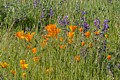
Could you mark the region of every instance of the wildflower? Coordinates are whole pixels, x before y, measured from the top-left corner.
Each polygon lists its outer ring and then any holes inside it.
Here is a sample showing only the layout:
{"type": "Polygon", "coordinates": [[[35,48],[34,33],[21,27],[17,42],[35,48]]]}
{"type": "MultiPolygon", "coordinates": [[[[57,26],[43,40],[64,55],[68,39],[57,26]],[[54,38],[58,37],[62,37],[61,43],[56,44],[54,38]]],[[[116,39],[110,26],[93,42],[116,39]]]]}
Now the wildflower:
{"type": "Polygon", "coordinates": [[[6,62],[0,62],[0,66],[3,68],[6,68],[10,65],[6,62]]]}
{"type": "Polygon", "coordinates": [[[28,68],[28,64],[22,64],[21,66],[23,70],[24,68],[24,70],[28,68]]]}
{"type": "Polygon", "coordinates": [[[44,71],[47,73],[49,73],[53,72],[53,68],[48,68],[44,71]]]}
{"type": "Polygon", "coordinates": [[[60,45],[60,49],[62,49],[66,48],[66,45],[60,45]]]}
{"type": "Polygon", "coordinates": [[[96,30],[100,29],[100,21],[101,20],[98,19],[94,20],[94,25],[97,29],[96,30]]]}
{"type": "Polygon", "coordinates": [[[71,39],[70,39],[68,40],[68,44],[70,44],[74,41],[71,39]]]}
{"type": "Polygon", "coordinates": [[[74,57],[75,61],[78,62],[80,61],[80,55],[78,55],[74,57]]]}
{"type": "Polygon", "coordinates": [[[107,31],[109,27],[108,22],[111,22],[108,20],[104,20],[103,28],[104,27],[102,30],[103,31],[107,31]]]}
{"type": "Polygon", "coordinates": [[[83,28],[79,28],[79,31],[82,32],[83,32],[83,28]]]}
{"type": "Polygon", "coordinates": [[[40,59],[40,57],[33,57],[33,60],[34,62],[38,62],[40,59]]]}
{"type": "Polygon", "coordinates": [[[108,34],[105,34],[105,38],[108,38],[108,34]]]}
{"type": "Polygon", "coordinates": [[[24,39],[24,32],[22,31],[18,32],[17,31],[16,36],[20,39],[24,39]]]}
{"type": "Polygon", "coordinates": [[[111,55],[108,55],[107,58],[109,61],[111,59],[111,55]]]}
{"type": "Polygon", "coordinates": [[[94,33],[95,35],[99,35],[101,33],[99,31],[95,31],[94,33]]]}
{"type": "Polygon", "coordinates": [[[88,22],[84,22],[83,24],[84,30],[85,33],[90,27],[89,28],[89,24],[86,23],[88,22]]]}
{"type": "Polygon", "coordinates": [[[89,38],[91,33],[88,31],[86,33],[85,31],[85,35],[88,39],[89,38]]]}
{"type": "Polygon", "coordinates": [[[61,29],[57,28],[55,24],[51,24],[49,25],[44,28],[48,31],[48,35],[46,36],[52,37],[56,37],[57,36],[61,29]]]}
{"type": "Polygon", "coordinates": [[[43,40],[41,44],[39,44],[43,47],[47,45],[47,40],[43,40]]]}
{"type": "Polygon", "coordinates": [[[28,41],[30,41],[35,33],[33,31],[30,35],[30,33],[25,34],[25,39],[28,41]]]}
{"type": "Polygon", "coordinates": [[[69,24],[70,23],[68,19],[68,16],[64,16],[62,20],[61,17],[58,21],[61,26],[65,26],[69,24]]]}
{"type": "Polygon", "coordinates": [[[81,45],[84,46],[85,44],[85,42],[82,42],[81,45]]]}
{"type": "Polygon", "coordinates": [[[37,50],[36,48],[33,48],[32,51],[33,54],[36,54],[37,50]]]}
{"type": "Polygon", "coordinates": [[[25,64],[25,60],[20,60],[20,65],[25,64]]]}
{"type": "Polygon", "coordinates": [[[21,75],[25,78],[26,77],[26,73],[24,73],[21,75]]]}
{"type": "Polygon", "coordinates": [[[68,36],[69,38],[73,38],[74,34],[74,32],[68,32],[68,36]]]}
{"type": "Polygon", "coordinates": [[[60,41],[62,42],[64,40],[61,36],[60,41]]]}
{"type": "Polygon", "coordinates": [[[16,75],[16,71],[14,70],[9,71],[14,75],[16,75]]]}
{"type": "Polygon", "coordinates": [[[27,48],[30,49],[31,47],[32,46],[28,45],[27,48]]]}
{"type": "Polygon", "coordinates": [[[91,42],[89,45],[89,48],[92,48],[93,46],[93,44],[91,42]]]}
{"type": "Polygon", "coordinates": [[[77,26],[69,26],[70,30],[73,32],[76,30],[77,26]]]}

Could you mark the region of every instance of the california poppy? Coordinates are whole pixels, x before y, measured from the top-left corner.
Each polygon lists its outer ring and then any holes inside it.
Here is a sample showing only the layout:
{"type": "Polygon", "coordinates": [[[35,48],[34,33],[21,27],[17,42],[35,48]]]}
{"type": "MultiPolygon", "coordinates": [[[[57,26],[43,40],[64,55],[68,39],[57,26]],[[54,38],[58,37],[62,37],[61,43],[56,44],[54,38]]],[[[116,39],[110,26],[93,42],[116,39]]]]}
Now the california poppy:
{"type": "Polygon", "coordinates": [[[86,33],[85,31],[85,35],[88,39],[89,38],[91,33],[88,31],[86,33]]]}
{"type": "Polygon", "coordinates": [[[73,32],[76,30],[77,26],[69,26],[70,30],[73,32]]]}

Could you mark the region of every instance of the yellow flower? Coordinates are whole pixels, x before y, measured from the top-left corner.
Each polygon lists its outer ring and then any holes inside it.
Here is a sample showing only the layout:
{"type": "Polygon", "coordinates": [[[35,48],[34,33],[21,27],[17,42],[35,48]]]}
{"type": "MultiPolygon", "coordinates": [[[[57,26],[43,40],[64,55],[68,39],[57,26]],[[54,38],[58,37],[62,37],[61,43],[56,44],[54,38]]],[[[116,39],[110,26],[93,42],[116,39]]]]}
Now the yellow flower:
{"type": "Polygon", "coordinates": [[[74,57],[75,61],[78,62],[80,61],[80,56],[78,55],[74,57]]]}
{"type": "Polygon", "coordinates": [[[82,32],[83,32],[83,28],[79,28],[79,31],[82,32]]]}
{"type": "Polygon", "coordinates": [[[32,51],[33,54],[36,54],[37,50],[36,48],[33,48],[32,51]]]}
{"type": "Polygon", "coordinates": [[[28,68],[28,64],[22,64],[21,66],[23,70],[24,68],[24,70],[28,68]]]}
{"type": "Polygon", "coordinates": [[[0,66],[3,68],[6,68],[10,65],[6,62],[0,62],[0,66]]]}
{"type": "Polygon", "coordinates": [[[20,39],[24,39],[24,32],[22,31],[18,32],[16,32],[16,36],[20,39]]]}
{"type": "Polygon", "coordinates": [[[49,73],[53,72],[53,68],[48,68],[44,71],[47,73],[49,73]]]}
{"type": "Polygon", "coordinates": [[[25,60],[20,60],[20,65],[25,64],[25,60]]]}
{"type": "Polygon", "coordinates": [[[28,42],[29,41],[34,37],[32,36],[36,33],[34,32],[30,33],[32,34],[29,33],[25,34],[25,38],[28,42]]]}
{"type": "Polygon", "coordinates": [[[105,34],[105,38],[108,38],[108,34],[105,34]]]}
{"type": "Polygon", "coordinates": [[[69,26],[70,30],[73,32],[76,30],[77,26],[69,26]]]}
{"type": "Polygon", "coordinates": [[[34,62],[38,62],[40,59],[40,57],[33,57],[33,60],[34,62]]]}
{"type": "Polygon", "coordinates": [[[26,73],[24,73],[21,75],[25,78],[26,77],[26,73]]]}
{"type": "Polygon", "coordinates": [[[14,70],[9,71],[14,75],[16,75],[16,71],[14,70]]]}
{"type": "Polygon", "coordinates": [[[91,33],[88,31],[89,32],[85,32],[85,36],[88,38],[89,38],[91,33]]]}
{"type": "Polygon", "coordinates": [[[73,38],[74,34],[74,32],[68,32],[68,36],[69,38],[73,38]]]}

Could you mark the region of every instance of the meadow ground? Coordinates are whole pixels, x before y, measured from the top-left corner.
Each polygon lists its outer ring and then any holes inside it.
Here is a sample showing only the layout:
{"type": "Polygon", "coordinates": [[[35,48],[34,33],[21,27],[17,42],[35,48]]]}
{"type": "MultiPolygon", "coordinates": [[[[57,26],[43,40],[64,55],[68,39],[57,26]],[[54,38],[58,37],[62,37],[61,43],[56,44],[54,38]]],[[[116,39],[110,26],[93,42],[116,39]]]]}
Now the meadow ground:
{"type": "Polygon", "coordinates": [[[1,0],[0,3],[0,80],[119,80],[120,78],[120,19],[120,0],[1,0]]]}

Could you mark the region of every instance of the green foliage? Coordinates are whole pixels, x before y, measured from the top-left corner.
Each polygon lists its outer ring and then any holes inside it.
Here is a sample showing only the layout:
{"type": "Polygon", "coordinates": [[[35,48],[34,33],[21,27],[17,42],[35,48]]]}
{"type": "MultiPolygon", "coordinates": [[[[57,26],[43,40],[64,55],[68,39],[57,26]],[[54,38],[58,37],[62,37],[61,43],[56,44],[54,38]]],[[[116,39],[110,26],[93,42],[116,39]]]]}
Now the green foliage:
{"type": "Polygon", "coordinates": [[[34,0],[18,0],[21,1],[15,0],[4,0],[0,1],[0,62],[4,61],[8,63],[9,63],[9,67],[5,68],[0,67],[0,79],[7,80],[20,80],[24,79],[31,80],[112,80],[119,80],[120,78],[120,53],[119,55],[120,49],[120,14],[120,1],[118,0],[35,0],[38,1],[35,6],[34,0]],[[68,26],[73,25],[77,25],[79,29],[80,26],[81,28],[82,21],[80,20],[82,16],[82,11],[84,11],[88,13],[84,16],[86,17],[86,21],[90,26],[91,35],[92,35],[89,39],[85,39],[84,34],[79,33],[78,29],[75,33],[75,37],[73,39],[73,44],[68,44],[67,33],[69,31],[68,26]],[[60,35],[59,33],[58,39],[50,38],[46,47],[44,47],[40,46],[44,40],[43,35],[47,34],[46,29],[45,31],[44,27],[49,24],[56,24],[59,28],[64,29],[66,30],[61,30],[60,35]],[[100,19],[101,21],[100,27],[102,28],[103,27],[103,23],[105,19],[109,19],[110,21],[109,25],[110,27],[107,33],[104,34],[108,34],[108,39],[105,38],[105,36],[102,38],[99,37],[94,35],[94,30],[95,30],[93,22],[96,18],[100,19]],[[15,35],[15,33],[22,30],[22,28],[25,32],[25,33],[34,31],[36,33],[31,41],[32,42],[28,42],[24,39],[25,40],[18,39],[15,35]],[[62,20],[64,16],[68,16],[68,20],[70,21],[69,25],[65,26],[61,26],[58,21],[60,16],[62,20]],[[21,66],[20,65],[20,60],[23,60],[21,59],[25,59],[27,64],[28,64],[28,68],[26,70],[22,70],[21,66]],[[99,49],[104,46],[102,44],[104,40],[106,40],[107,48],[105,52],[103,51],[99,54],[99,49]],[[34,56],[40,57],[40,59],[37,64],[32,60],[34,56]],[[33,47],[37,47],[37,52],[35,56],[32,52],[32,48],[35,48],[33,47]],[[76,62],[74,58],[76,55],[80,55],[80,61],[76,62]],[[81,45],[81,41],[83,41],[87,42],[85,46],[83,48],[81,45]],[[89,48],[86,46],[90,43],[93,43],[93,48],[89,48]],[[60,49],[60,45],[63,45],[66,44],[66,48],[64,49],[60,49]],[[21,74],[25,72],[27,74],[26,78],[23,78],[21,74]],[[11,73],[11,69],[16,71],[16,75],[15,76],[11,73]],[[107,55],[111,55],[112,56],[111,60],[107,60],[107,55]],[[50,11],[51,7],[53,11],[53,16],[50,16],[50,11]],[[61,37],[65,38],[63,42],[60,42],[59,39],[61,37]],[[27,48],[28,45],[30,45],[30,49],[27,48]]]}

